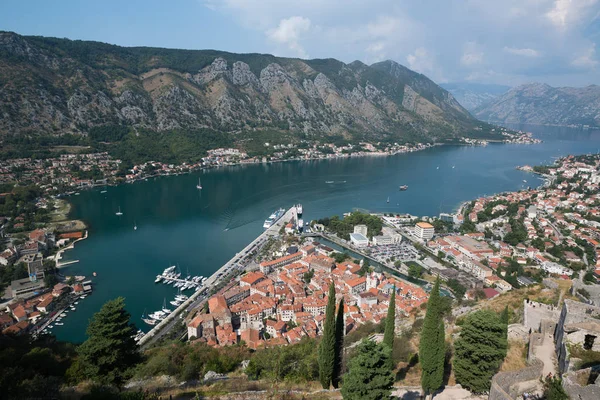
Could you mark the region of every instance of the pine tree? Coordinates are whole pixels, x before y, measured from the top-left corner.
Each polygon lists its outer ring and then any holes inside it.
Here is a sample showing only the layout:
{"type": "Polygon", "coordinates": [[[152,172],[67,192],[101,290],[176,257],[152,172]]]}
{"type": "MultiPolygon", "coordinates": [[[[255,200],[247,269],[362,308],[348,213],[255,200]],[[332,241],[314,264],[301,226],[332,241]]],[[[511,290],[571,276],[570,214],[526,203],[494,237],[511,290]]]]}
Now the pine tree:
{"type": "Polygon", "coordinates": [[[439,275],[429,296],[426,313],[423,324],[420,341],[419,352],[419,360],[422,368],[421,381],[422,388],[426,394],[430,394],[442,386],[444,369],[445,355],[444,326],[441,313],[439,287],[440,281],[439,275]]]}
{"type": "Polygon", "coordinates": [[[329,389],[331,383],[333,378],[335,361],[336,357],[335,352],[336,341],[335,334],[335,287],[332,281],[329,289],[328,302],[326,309],[326,313],[322,338],[318,350],[319,378],[321,384],[324,389],[329,389]]]}
{"type": "Polygon", "coordinates": [[[389,398],[391,393],[394,381],[393,371],[389,368],[391,355],[391,349],[386,346],[377,344],[370,340],[364,339],[358,347],[356,355],[350,360],[348,373],[344,375],[343,383],[341,391],[344,400],[377,400],[389,398]]]}
{"type": "Polygon", "coordinates": [[[332,381],[333,388],[338,388],[341,380],[341,376],[343,356],[344,330],[345,332],[344,309],[344,299],[342,298],[339,303],[338,307],[338,311],[335,324],[335,356],[334,369],[332,381]]]}
{"type": "Polygon", "coordinates": [[[389,303],[386,320],[384,335],[383,343],[391,349],[393,349],[393,345],[395,334],[395,297],[396,289],[394,285],[389,303]]]}
{"type": "Polygon", "coordinates": [[[469,314],[462,327],[459,339],[455,343],[455,352],[453,366],[456,379],[462,386],[475,393],[483,393],[489,390],[492,377],[499,369],[504,359],[507,348],[507,340],[504,334],[505,326],[496,313],[488,310],[481,310],[469,314]]]}
{"type": "Polygon", "coordinates": [[[133,338],[136,332],[135,326],[130,323],[130,315],[125,309],[124,299],[120,297],[104,304],[100,311],[93,316],[87,328],[88,339],[77,349],[79,367],[85,377],[102,383],[120,386],[129,376],[130,369],[140,360],[136,342],[133,338]]]}

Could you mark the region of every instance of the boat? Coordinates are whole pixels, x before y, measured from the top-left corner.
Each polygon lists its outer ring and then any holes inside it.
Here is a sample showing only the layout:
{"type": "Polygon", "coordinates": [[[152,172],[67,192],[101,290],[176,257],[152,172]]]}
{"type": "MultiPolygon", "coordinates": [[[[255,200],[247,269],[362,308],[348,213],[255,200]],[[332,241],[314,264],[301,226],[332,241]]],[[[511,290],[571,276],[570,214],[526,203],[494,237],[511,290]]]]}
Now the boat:
{"type": "Polygon", "coordinates": [[[391,202],[390,201],[389,196],[387,199],[387,203],[391,202]]]}
{"type": "Polygon", "coordinates": [[[61,322],[56,322],[55,325],[58,326],[62,326],[65,324],[61,322]]]}
{"type": "Polygon", "coordinates": [[[162,277],[161,275],[157,275],[156,280],[155,278],[155,283],[159,283],[161,281],[162,277]]]}
{"type": "Polygon", "coordinates": [[[453,165],[452,168],[453,169],[456,167],[453,165]]]}
{"type": "Polygon", "coordinates": [[[52,329],[53,327],[53,325],[49,325],[48,324],[47,329],[52,329]]]}
{"type": "Polygon", "coordinates": [[[264,221],[263,228],[267,229],[269,228],[279,220],[285,213],[285,209],[281,208],[274,212],[264,221]]]}
{"type": "Polygon", "coordinates": [[[60,314],[60,316],[64,318],[65,316],[66,318],[67,314],[63,312],[63,313],[60,314]]]}
{"type": "Polygon", "coordinates": [[[103,190],[99,192],[102,194],[107,193],[107,190],[103,190]]]}
{"type": "Polygon", "coordinates": [[[325,183],[329,184],[333,184],[335,182],[333,181],[325,181],[325,183]]]}
{"type": "Polygon", "coordinates": [[[171,301],[170,300],[170,304],[174,305],[172,306],[178,307],[180,304],[181,303],[175,300],[171,301]]]}
{"type": "Polygon", "coordinates": [[[203,277],[201,281],[203,284],[208,278],[207,277],[203,277]]]}
{"type": "Polygon", "coordinates": [[[172,310],[166,308],[166,297],[163,302],[163,304],[162,311],[168,314],[172,312],[172,310]]]}
{"type": "Polygon", "coordinates": [[[524,183],[527,183],[527,180],[523,180],[524,183]]]}
{"type": "Polygon", "coordinates": [[[137,226],[134,220],[134,230],[137,230],[137,226]]]}
{"type": "Polygon", "coordinates": [[[201,190],[202,188],[201,181],[199,177],[198,184],[196,186],[197,189],[201,190]]]}
{"type": "Polygon", "coordinates": [[[75,301],[74,304],[77,305],[78,305],[78,301],[75,301]]]}
{"type": "Polygon", "coordinates": [[[436,168],[438,171],[440,167],[438,166],[436,168]]]}
{"type": "Polygon", "coordinates": [[[399,190],[402,191],[406,191],[408,189],[408,185],[401,185],[400,187],[399,185],[399,190]]]}
{"type": "Polygon", "coordinates": [[[301,204],[298,204],[294,207],[296,208],[296,212],[298,216],[302,216],[303,212],[303,209],[301,204]]]}
{"type": "Polygon", "coordinates": [[[124,214],[121,212],[120,206],[119,207],[118,212],[114,213],[116,214],[114,215],[121,216],[124,214]]]}

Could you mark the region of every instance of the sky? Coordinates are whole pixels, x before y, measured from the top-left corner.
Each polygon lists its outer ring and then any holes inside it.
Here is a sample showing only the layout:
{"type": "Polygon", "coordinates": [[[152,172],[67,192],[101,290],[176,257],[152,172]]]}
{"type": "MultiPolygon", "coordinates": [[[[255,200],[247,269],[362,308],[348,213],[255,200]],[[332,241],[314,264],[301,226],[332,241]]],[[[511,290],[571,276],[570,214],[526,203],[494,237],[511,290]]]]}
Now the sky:
{"type": "Polygon", "coordinates": [[[600,0],[216,0],[107,0],[97,1],[75,0],[1,0],[0,5],[0,29],[26,35],[37,35],[99,41],[126,46],[145,46],[192,49],[213,49],[242,53],[255,52],[302,58],[335,58],[345,62],[360,60],[368,64],[390,59],[426,75],[438,83],[462,82],[515,85],[532,82],[543,82],[555,86],[583,86],[600,83],[600,0]]]}

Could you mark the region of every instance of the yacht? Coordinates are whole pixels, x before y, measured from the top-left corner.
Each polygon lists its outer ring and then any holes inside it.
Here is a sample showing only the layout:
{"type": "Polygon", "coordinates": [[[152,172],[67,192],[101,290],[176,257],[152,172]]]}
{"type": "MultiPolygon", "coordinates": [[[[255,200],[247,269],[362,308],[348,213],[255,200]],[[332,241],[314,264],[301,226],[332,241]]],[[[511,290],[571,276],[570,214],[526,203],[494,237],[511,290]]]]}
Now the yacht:
{"type": "Polygon", "coordinates": [[[160,282],[162,278],[161,275],[157,275],[155,281],[155,283],[159,283],[160,282]]]}
{"type": "Polygon", "coordinates": [[[102,194],[107,193],[107,190],[103,190],[99,192],[102,194]]]}
{"type": "Polygon", "coordinates": [[[199,177],[198,184],[196,186],[197,189],[201,190],[202,188],[201,181],[199,177]]]}
{"type": "Polygon", "coordinates": [[[302,216],[303,212],[303,209],[301,204],[298,204],[294,207],[296,207],[296,213],[299,215],[297,216],[302,216]]]}
{"type": "Polygon", "coordinates": [[[269,228],[275,223],[284,215],[285,211],[285,209],[281,208],[274,212],[264,221],[263,228],[267,229],[269,228]]]}
{"type": "Polygon", "coordinates": [[[207,277],[203,277],[201,281],[203,284],[208,278],[207,277]]]}
{"type": "Polygon", "coordinates": [[[58,326],[62,326],[65,324],[61,322],[56,322],[55,325],[58,326]]]}
{"type": "Polygon", "coordinates": [[[116,214],[114,215],[121,216],[124,214],[121,212],[120,206],[119,207],[118,212],[114,213],[116,214]]]}
{"type": "Polygon", "coordinates": [[[176,307],[178,307],[181,303],[179,301],[175,300],[171,301],[170,300],[170,304],[171,304],[176,307]]]}
{"type": "Polygon", "coordinates": [[[399,185],[399,190],[402,191],[406,191],[408,189],[408,185],[401,185],[400,187],[399,185]]]}
{"type": "Polygon", "coordinates": [[[389,196],[387,199],[387,203],[391,202],[390,201],[389,196]]]}

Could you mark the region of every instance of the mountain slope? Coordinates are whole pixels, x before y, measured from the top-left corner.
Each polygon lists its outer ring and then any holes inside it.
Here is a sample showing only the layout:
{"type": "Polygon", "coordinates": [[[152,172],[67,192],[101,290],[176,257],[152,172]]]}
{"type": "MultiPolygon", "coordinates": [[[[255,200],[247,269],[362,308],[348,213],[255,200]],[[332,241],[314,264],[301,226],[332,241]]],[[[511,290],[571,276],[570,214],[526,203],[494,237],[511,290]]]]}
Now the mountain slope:
{"type": "Polygon", "coordinates": [[[600,86],[592,85],[582,88],[573,88],[567,87],[555,88],[545,84],[534,83],[519,86],[512,89],[490,103],[483,105],[475,111],[474,115],[483,120],[508,123],[522,123],[546,125],[586,125],[600,127],[600,86]]]}
{"type": "Polygon", "coordinates": [[[475,119],[446,91],[427,78],[391,61],[368,66],[358,61],[348,64],[333,59],[309,60],[283,58],[260,54],[235,54],[211,50],[182,50],[140,47],[128,48],[101,43],[42,37],[26,37],[7,32],[0,33],[0,135],[86,133],[93,127],[122,125],[138,131],[209,130],[233,133],[267,128],[308,138],[336,137],[381,139],[436,140],[461,136],[476,136],[489,131],[488,126],[475,119]]]}
{"type": "Polygon", "coordinates": [[[471,112],[484,104],[491,102],[499,96],[507,92],[510,88],[509,86],[488,84],[467,83],[446,83],[439,85],[450,92],[461,105],[471,112]]]}

